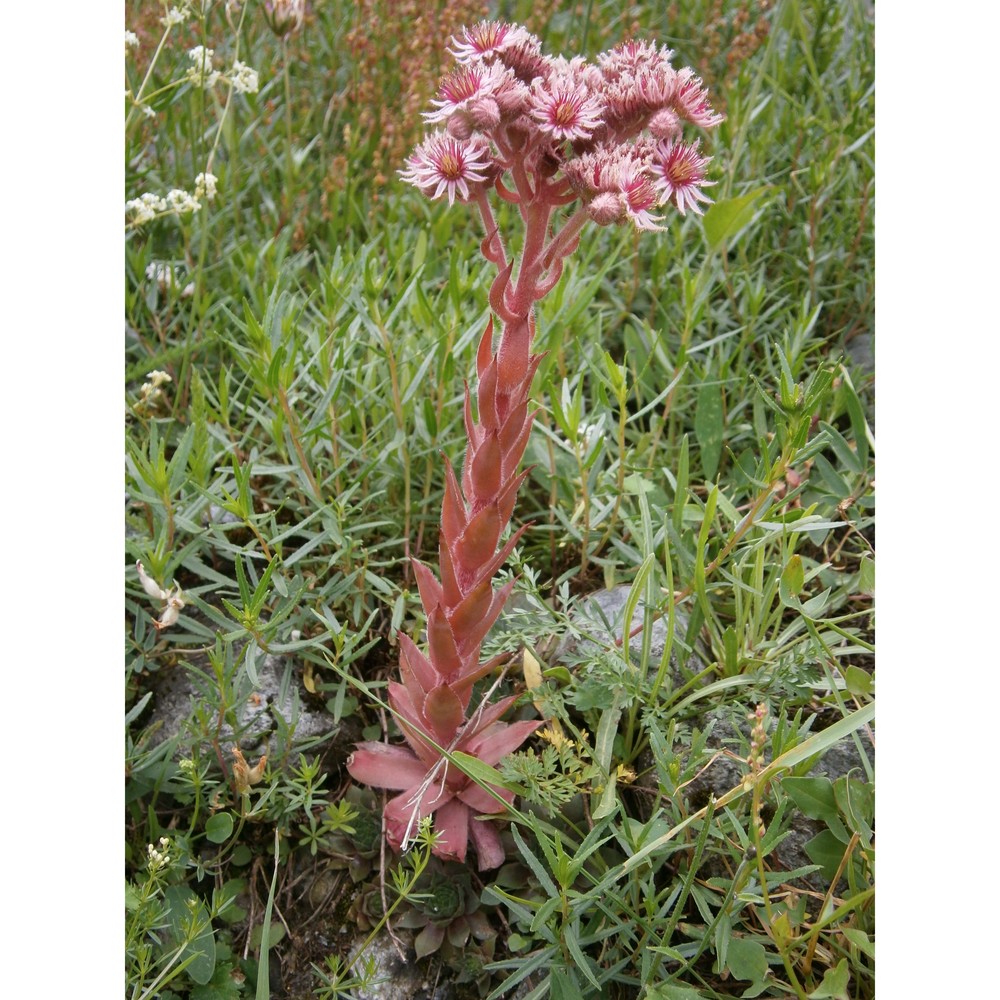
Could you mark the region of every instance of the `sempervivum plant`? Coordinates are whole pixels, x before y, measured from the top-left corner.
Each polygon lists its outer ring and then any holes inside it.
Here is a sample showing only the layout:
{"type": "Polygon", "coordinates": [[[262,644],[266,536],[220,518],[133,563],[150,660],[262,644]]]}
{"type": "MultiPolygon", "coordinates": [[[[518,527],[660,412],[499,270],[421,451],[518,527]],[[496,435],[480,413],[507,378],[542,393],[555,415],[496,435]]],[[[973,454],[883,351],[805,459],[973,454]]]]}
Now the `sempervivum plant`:
{"type": "Polygon", "coordinates": [[[386,837],[395,849],[407,846],[421,817],[433,814],[437,855],[464,861],[471,838],[482,870],[495,867],[505,859],[498,832],[490,818],[513,795],[496,787],[493,795],[452,765],[441,751],[461,751],[492,765],[519,746],[540,723],[499,721],[514,699],[472,701],[473,685],[499,664],[479,659],[481,643],[498,616],[514,584],[495,589],[492,582],[525,528],[502,543],[525,472],[519,471],[534,417],[529,402],[530,386],[541,357],[530,350],[535,330],[534,305],[559,282],[564,259],[577,247],[584,224],[630,224],[648,231],[663,228],[657,209],[671,204],[682,214],[707,202],[706,158],[684,135],[685,127],[710,128],[721,122],[693,70],[673,68],[670,49],[630,40],[597,57],[596,63],[542,54],[540,41],[520,25],[485,20],[451,41],[457,67],[445,77],[427,120],[440,127],[417,146],[400,175],[428,196],[476,205],[486,228],[481,252],[498,270],[488,298],[501,327],[497,338],[491,317],[478,348],[475,400],[467,389],[465,402],[466,454],[460,478],[447,464],[441,522],[438,572],[415,560],[414,569],[427,621],[426,650],[400,634],[401,682],[389,684],[389,702],[408,746],[361,743],[347,765],[355,780],[399,792],[385,810],[386,837]],[[516,250],[499,231],[490,202],[491,194],[517,206],[524,232],[516,250]]]}

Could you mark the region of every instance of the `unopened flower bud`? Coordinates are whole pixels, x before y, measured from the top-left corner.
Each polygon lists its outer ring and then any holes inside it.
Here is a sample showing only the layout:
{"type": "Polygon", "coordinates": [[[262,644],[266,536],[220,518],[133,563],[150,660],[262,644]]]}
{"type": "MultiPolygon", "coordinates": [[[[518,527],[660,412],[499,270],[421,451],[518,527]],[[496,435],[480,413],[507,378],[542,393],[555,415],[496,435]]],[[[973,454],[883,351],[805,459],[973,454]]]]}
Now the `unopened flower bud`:
{"type": "Polygon", "coordinates": [[[473,125],[468,114],[460,111],[452,115],[448,120],[446,128],[448,133],[457,140],[464,141],[469,139],[472,135],[474,130],[473,125]]]}
{"type": "Polygon", "coordinates": [[[266,23],[278,37],[283,37],[300,29],[304,21],[305,7],[304,0],[265,0],[262,6],[266,23]]]}
{"type": "Polygon", "coordinates": [[[141,561],[137,561],[136,566],[140,582],[145,592],[151,597],[157,600],[166,600],[169,594],[161,588],[146,572],[141,561]]]}
{"type": "Polygon", "coordinates": [[[671,108],[664,108],[654,114],[648,125],[650,133],[658,139],[671,139],[679,135],[681,131],[681,123],[678,115],[671,108]]]}
{"type": "Polygon", "coordinates": [[[588,214],[598,225],[605,226],[619,222],[623,218],[624,208],[620,196],[610,191],[596,195],[588,206],[588,214]]]}
{"type": "Polygon", "coordinates": [[[496,100],[489,96],[483,96],[472,102],[469,107],[469,113],[476,126],[483,131],[488,131],[494,128],[499,124],[501,116],[500,108],[496,100]]]}

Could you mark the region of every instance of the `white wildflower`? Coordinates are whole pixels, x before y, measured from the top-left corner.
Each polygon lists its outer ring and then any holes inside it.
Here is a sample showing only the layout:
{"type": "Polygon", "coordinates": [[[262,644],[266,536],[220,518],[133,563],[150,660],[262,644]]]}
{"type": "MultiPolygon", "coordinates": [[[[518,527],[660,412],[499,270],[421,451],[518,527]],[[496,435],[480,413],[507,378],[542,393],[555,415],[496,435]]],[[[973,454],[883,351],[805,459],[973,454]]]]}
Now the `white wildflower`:
{"type": "Polygon", "coordinates": [[[142,224],[151,220],[159,213],[167,211],[168,207],[167,201],[160,196],[150,193],[145,193],[138,198],[127,201],[125,205],[126,212],[133,212],[133,224],[142,224]]]}
{"type": "Polygon", "coordinates": [[[173,189],[166,195],[166,200],[171,210],[179,214],[198,211],[201,205],[197,198],[182,189],[173,189]]]}
{"type": "MultiPolygon", "coordinates": [[[[145,272],[147,279],[156,282],[160,291],[165,293],[176,290],[179,286],[179,279],[177,270],[171,265],[163,262],[152,262],[147,267],[145,272]]],[[[179,294],[181,298],[190,297],[194,292],[194,283],[190,282],[181,288],[179,294]]],[[[149,386],[150,391],[159,389],[163,381],[154,381],[149,386]]],[[[151,373],[148,377],[152,379],[156,373],[151,373]]],[[[147,394],[143,386],[143,393],[145,399],[147,394]]],[[[170,381],[169,376],[165,376],[165,381],[170,381]]]]}
{"type": "Polygon", "coordinates": [[[154,872],[166,866],[170,863],[170,857],[167,851],[169,847],[169,841],[165,836],[159,839],[160,850],[153,844],[147,844],[148,865],[150,870],[154,872]]]}
{"type": "Polygon", "coordinates": [[[210,88],[216,84],[221,76],[221,72],[212,68],[212,62],[214,55],[213,49],[198,45],[189,50],[188,55],[193,64],[186,72],[186,79],[195,86],[199,87],[210,88]]]}
{"type": "Polygon", "coordinates": [[[159,387],[167,383],[172,382],[171,376],[167,373],[160,370],[154,370],[147,374],[147,379],[151,382],[154,387],[159,387]]]}
{"type": "Polygon", "coordinates": [[[139,45],[139,41],[138,37],[134,32],[126,30],[125,33],[125,48],[127,53],[129,48],[137,48],[139,45]]]}
{"type": "Polygon", "coordinates": [[[183,24],[187,20],[189,13],[186,2],[180,7],[173,7],[160,19],[160,23],[169,28],[170,27],[183,24]]]}
{"type": "Polygon", "coordinates": [[[151,597],[156,600],[166,600],[169,596],[168,592],[163,590],[146,572],[144,567],[141,561],[137,561],[136,566],[140,582],[145,592],[151,597]]]}
{"type": "Polygon", "coordinates": [[[216,195],[217,185],[217,179],[214,174],[202,172],[195,178],[195,197],[199,199],[203,197],[208,201],[212,201],[216,195]]]}
{"type": "Polygon", "coordinates": [[[229,74],[229,79],[232,87],[237,93],[256,94],[259,89],[259,77],[257,71],[240,60],[236,60],[229,74]]]}
{"type": "Polygon", "coordinates": [[[140,106],[143,113],[145,117],[150,118],[155,118],[156,113],[152,107],[144,104],[140,106]]]}
{"type": "Polygon", "coordinates": [[[153,622],[154,627],[158,632],[174,625],[178,621],[180,612],[185,605],[180,588],[178,588],[175,593],[171,593],[167,600],[167,605],[163,610],[159,620],[153,622]]]}

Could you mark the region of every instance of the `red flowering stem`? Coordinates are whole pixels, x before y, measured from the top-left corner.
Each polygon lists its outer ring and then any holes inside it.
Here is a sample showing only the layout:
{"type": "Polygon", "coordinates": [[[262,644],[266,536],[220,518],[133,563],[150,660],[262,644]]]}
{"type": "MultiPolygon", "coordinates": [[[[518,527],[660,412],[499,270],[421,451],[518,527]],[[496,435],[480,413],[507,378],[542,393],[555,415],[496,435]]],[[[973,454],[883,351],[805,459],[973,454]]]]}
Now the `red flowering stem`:
{"type": "Polygon", "coordinates": [[[542,357],[530,351],[535,331],[534,303],[554,287],[587,219],[603,226],[631,222],[640,230],[661,229],[655,210],[671,201],[679,212],[701,212],[709,158],[683,139],[683,123],[709,129],[723,119],[712,110],[703,84],[691,69],[674,70],[667,48],[633,40],[600,55],[595,65],[544,56],[538,39],[520,25],[485,20],[452,39],[458,69],[446,77],[427,119],[440,126],[415,148],[400,176],[430,197],[477,203],[484,225],[483,256],[498,268],[488,298],[501,330],[495,347],[492,317],[477,349],[475,398],[467,386],[464,405],[467,445],[460,475],[447,464],[440,525],[439,576],[415,559],[412,563],[426,617],[426,652],[404,633],[399,635],[401,683],[389,683],[389,702],[409,747],[361,744],[347,765],[354,779],[401,792],[385,807],[386,834],[394,848],[407,845],[419,820],[434,813],[438,855],[463,859],[471,838],[482,869],[496,866],[505,856],[495,827],[474,818],[513,798],[505,789],[494,789],[492,796],[444,761],[441,748],[457,749],[493,765],[519,746],[540,722],[499,722],[514,698],[491,702],[491,690],[470,715],[471,688],[504,658],[480,662],[480,647],[513,588],[512,580],[497,590],[492,582],[519,540],[523,526],[502,544],[525,473],[519,471],[535,414],[529,410],[530,385],[542,357]],[[517,207],[524,224],[524,243],[518,256],[508,253],[488,200],[490,191],[517,207]],[[552,234],[552,212],[578,198],[582,205],[552,234]]]}
{"type": "Polygon", "coordinates": [[[582,228],[588,220],[588,215],[585,209],[580,208],[573,214],[560,231],[550,242],[543,256],[543,264],[546,268],[550,267],[555,260],[562,258],[573,252],[576,246],[576,241],[582,228]]]}

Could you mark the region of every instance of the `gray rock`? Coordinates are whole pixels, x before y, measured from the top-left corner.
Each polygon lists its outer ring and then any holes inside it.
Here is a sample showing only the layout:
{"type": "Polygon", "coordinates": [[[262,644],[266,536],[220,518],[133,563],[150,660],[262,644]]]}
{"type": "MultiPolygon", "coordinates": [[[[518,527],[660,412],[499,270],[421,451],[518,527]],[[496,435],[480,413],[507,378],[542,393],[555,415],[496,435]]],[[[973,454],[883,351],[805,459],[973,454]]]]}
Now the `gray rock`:
{"type": "MultiPolygon", "coordinates": [[[[703,731],[714,722],[706,743],[708,747],[728,750],[742,759],[738,760],[728,756],[719,756],[706,770],[685,786],[682,793],[690,808],[696,810],[706,804],[710,793],[717,798],[741,782],[747,771],[742,760],[747,752],[751,723],[743,716],[738,716],[730,710],[719,708],[703,717],[696,725],[703,731]]],[[[780,869],[793,870],[813,863],[804,850],[805,844],[826,827],[822,821],[809,818],[796,811],[791,821],[790,832],[769,857],[770,867],[780,869]]],[[[828,749],[808,773],[811,777],[825,776],[833,781],[849,773],[853,777],[865,782],[867,774],[853,738],[849,735],[828,749]]],[[[799,879],[806,887],[824,893],[830,885],[817,872],[799,879]]],[[[864,730],[858,733],[870,762],[874,763],[874,747],[864,730]]],[[[814,722],[812,732],[819,732],[814,722]]],[[[773,719],[767,730],[773,729],[773,719]]]]}
{"type": "Polygon", "coordinates": [[[866,375],[873,375],[875,371],[874,336],[871,332],[864,331],[851,338],[845,345],[844,350],[850,363],[866,375]]]}
{"type": "MultiPolygon", "coordinates": [[[[595,592],[576,604],[571,616],[583,637],[566,639],[559,647],[557,658],[574,660],[583,663],[601,652],[602,644],[607,644],[623,636],[623,619],[630,588],[623,585],[611,589],[595,592]]],[[[671,673],[675,681],[683,680],[682,661],[688,673],[698,673],[707,665],[705,652],[702,648],[690,649],[684,639],[689,620],[683,611],[676,609],[674,638],[670,656],[671,673]]],[[[668,627],[666,617],[656,619],[652,626],[649,665],[654,670],[658,667],[666,647],[668,627]]],[[[641,661],[643,638],[641,631],[629,641],[630,661],[635,665],[641,661]]],[[[644,602],[640,600],[632,619],[630,633],[644,624],[644,602]]]]}
{"type": "Polygon", "coordinates": [[[218,505],[214,504],[210,504],[206,513],[203,517],[204,524],[242,524],[243,522],[238,516],[218,505]]]}
{"type": "MultiPolygon", "coordinates": [[[[351,996],[359,1000],[430,1000],[435,991],[415,962],[402,959],[394,943],[386,932],[378,934],[359,959],[353,970],[357,975],[366,970],[370,961],[374,967],[373,984],[367,988],[351,990],[351,996]]],[[[412,935],[404,929],[399,929],[395,932],[400,939],[408,956],[412,953],[412,935]]],[[[367,934],[360,934],[352,944],[348,960],[352,962],[367,938],[367,934]]]]}
{"type": "MultiPolygon", "coordinates": [[[[279,751],[277,736],[280,731],[291,729],[296,743],[324,736],[339,728],[326,708],[314,709],[302,682],[300,667],[288,657],[267,655],[258,662],[258,686],[251,689],[248,679],[244,677],[245,691],[236,708],[237,730],[224,721],[219,735],[223,745],[234,743],[235,732],[239,732],[239,745],[246,755],[274,754],[279,751]]],[[[151,708],[151,744],[156,745],[180,735],[182,741],[177,756],[188,756],[183,741],[193,714],[207,699],[193,672],[177,667],[163,672],[158,676],[151,708]]],[[[213,675],[206,658],[191,657],[191,664],[209,678],[213,675]]]]}

